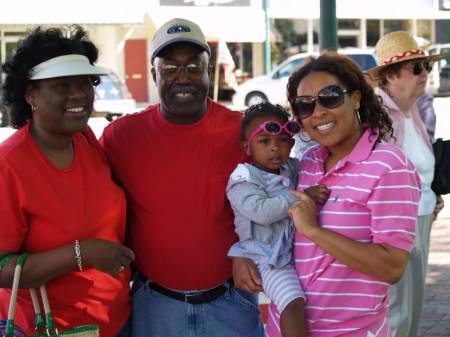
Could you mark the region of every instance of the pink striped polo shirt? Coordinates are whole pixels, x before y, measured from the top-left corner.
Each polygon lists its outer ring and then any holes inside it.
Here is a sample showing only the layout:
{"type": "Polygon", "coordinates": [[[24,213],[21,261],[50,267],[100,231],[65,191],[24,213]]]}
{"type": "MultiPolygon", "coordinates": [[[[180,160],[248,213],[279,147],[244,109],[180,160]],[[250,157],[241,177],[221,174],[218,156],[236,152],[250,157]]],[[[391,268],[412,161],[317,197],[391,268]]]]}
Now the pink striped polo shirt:
{"type": "MultiPolygon", "coordinates": [[[[301,162],[298,188],[302,189],[319,184],[324,184],[332,191],[326,205],[317,207],[319,224],[323,227],[359,242],[386,243],[406,251],[411,251],[415,235],[415,227],[421,190],[420,179],[415,168],[406,156],[398,147],[384,142],[374,143],[376,136],[370,136],[370,131],[366,131],[350,154],[337,163],[333,169],[324,174],[324,163],[329,151],[324,147],[310,149],[303,156],[301,162]]],[[[388,306],[388,287],[387,283],[351,269],[325,252],[318,246],[297,233],[294,248],[297,272],[306,296],[306,318],[310,337],[340,336],[353,337],[388,337],[392,334],[387,320],[388,306]]],[[[275,306],[271,304],[265,336],[272,337],[282,336],[279,329],[279,316],[275,306]]]]}

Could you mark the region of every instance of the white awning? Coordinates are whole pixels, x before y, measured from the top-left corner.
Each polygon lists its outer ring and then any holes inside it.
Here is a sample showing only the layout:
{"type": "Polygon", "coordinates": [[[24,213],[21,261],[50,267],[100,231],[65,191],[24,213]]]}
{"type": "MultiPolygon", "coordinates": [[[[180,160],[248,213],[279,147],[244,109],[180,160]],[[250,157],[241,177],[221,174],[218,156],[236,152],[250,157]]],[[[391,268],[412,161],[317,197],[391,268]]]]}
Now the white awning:
{"type": "Polygon", "coordinates": [[[177,17],[184,18],[195,22],[201,27],[206,36],[208,41],[218,41],[219,38],[227,42],[261,42],[265,41],[266,32],[265,31],[265,15],[262,9],[251,7],[177,7],[159,7],[154,11],[150,10],[148,14],[155,25],[158,28],[171,19],[177,17]]]}
{"type": "Polygon", "coordinates": [[[2,0],[0,8],[0,25],[24,25],[47,24],[68,24],[72,23],[85,24],[140,24],[144,23],[145,9],[143,0],[79,0],[75,1],[53,0],[2,0]]]}
{"type": "Polygon", "coordinates": [[[355,5],[355,0],[337,0],[337,5],[336,18],[347,18],[378,19],[393,20],[424,19],[432,19],[436,20],[441,19],[450,19],[450,11],[444,11],[440,10],[434,5],[431,6],[426,4],[421,0],[378,0],[375,2],[367,2],[367,5],[355,5]]]}
{"type": "MultiPolygon", "coordinates": [[[[433,19],[437,20],[442,19],[450,19],[450,11],[443,11],[438,9],[436,0],[432,5],[428,5],[422,0],[379,0],[371,2],[352,0],[336,0],[336,17],[339,19],[358,19],[356,18],[370,19],[433,19]]],[[[270,2],[269,15],[272,18],[309,19],[320,19],[320,0],[277,0],[270,2]]]]}

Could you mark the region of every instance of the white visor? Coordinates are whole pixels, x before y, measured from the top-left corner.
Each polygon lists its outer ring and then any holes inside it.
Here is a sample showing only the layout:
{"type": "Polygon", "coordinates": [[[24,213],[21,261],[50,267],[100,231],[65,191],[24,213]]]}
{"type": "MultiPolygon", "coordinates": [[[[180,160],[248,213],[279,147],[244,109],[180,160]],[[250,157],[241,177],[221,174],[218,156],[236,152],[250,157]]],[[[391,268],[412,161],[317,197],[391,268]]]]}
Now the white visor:
{"type": "Polygon", "coordinates": [[[88,58],[85,56],[77,54],[73,54],[69,55],[65,55],[53,58],[39,64],[32,68],[30,80],[35,80],[44,79],[67,76],[86,75],[97,75],[95,76],[107,75],[106,72],[90,64],[88,58]]]}

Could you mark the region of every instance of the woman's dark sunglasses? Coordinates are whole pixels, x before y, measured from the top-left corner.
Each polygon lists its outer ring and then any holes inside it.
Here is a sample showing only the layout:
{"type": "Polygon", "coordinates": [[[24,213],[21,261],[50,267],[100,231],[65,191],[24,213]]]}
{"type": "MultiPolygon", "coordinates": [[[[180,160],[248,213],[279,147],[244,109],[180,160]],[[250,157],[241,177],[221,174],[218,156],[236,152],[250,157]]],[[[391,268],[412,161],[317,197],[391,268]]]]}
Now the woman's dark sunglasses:
{"type": "Polygon", "coordinates": [[[328,109],[333,109],[338,107],[344,103],[345,99],[345,94],[352,91],[347,89],[343,89],[338,85],[330,85],[320,90],[317,97],[307,96],[299,96],[294,99],[293,104],[295,110],[299,119],[304,119],[312,115],[313,111],[314,112],[316,101],[320,103],[321,106],[328,109]]]}
{"type": "MultiPolygon", "coordinates": [[[[427,61],[425,62],[418,62],[413,65],[412,70],[414,75],[417,76],[421,74],[424,68],[429,73],[431,72],[434,63],[431,61],[427,61]]],[[[409,68],[408,66],[407,68],[409,68]]]]}

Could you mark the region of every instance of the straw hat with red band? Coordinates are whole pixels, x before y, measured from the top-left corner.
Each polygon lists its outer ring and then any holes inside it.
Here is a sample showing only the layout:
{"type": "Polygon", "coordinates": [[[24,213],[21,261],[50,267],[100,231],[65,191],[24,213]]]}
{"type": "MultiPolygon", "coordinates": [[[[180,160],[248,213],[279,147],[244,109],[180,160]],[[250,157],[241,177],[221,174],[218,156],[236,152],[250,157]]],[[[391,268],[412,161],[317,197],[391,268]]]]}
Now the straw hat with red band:
{"type": "Polygon", "coordinates": [[[370,75],[372,79],[378,79],[379,71],[388,66],[397,63],[415,59],[425,59],[431,61],[435,61],[443,58],[447,55],[443,54],[429,55],[427,51],[421,49],[414,38],[409,32],[403,31],[397,31],[385,35],[379,40],[375,48],[378,61],[380,65],[365,71],[370,75]]]}

